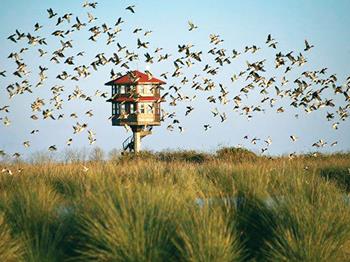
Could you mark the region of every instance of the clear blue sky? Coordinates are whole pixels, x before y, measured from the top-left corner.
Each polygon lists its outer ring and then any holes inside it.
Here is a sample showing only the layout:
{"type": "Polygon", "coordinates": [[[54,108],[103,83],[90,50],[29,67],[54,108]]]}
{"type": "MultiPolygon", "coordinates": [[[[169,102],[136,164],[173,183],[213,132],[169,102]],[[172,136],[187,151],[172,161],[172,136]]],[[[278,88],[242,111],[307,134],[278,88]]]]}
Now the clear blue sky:
{"type": "MultiPolygon", "coordinates": [[[[7,70],[6,78],[0,77],[0,107],[10,104],[10,113],[0,112],[0,117],[7,117],[12,121],[10,126],[0,125],[0,148],[10,154],[19,152],[25,155],[40,150],[46,150],[51,145],[56,145],[61,152],[64,148],[66,140],[72,136],[74,148],[89,147],[86,130],[83,134],[73,135],[72,124],[87,122],[88,128],[96,132],[96,145],[108,151],[114,148],[120,149],[122,141],[129,136],[122,127],[112,127],[108,120],[112,106],[101,98],[94,98],[93,102],[70,101],[65,103],[62,112],[55,111],[54,116],[64,112],[65,118],[59,121],[47,120],[32,121],[29,116],[33,114],[29,105],[38,97],[44,98],[46,103],[44,109],[54,107],[48,102],[51,97],[50,88],[56,84],[66,86],[61,96],[64,101],[77,85],[88,95],[93,95],[97,89],[110,92],[109,87],[103,85],[109,80],[109,73],[112,68],[117,72],[121,69],[110,64],[101,68],[90,77],[78,82],[62,82],[55,77],[63,70],[73,73],[72,68],[62,64],[54,65],[48,61],[53,51],[60,47],[59,38],[50,35],[56,28],[57,15],[54,19],[48,20],[46,9],[51,8],[61,16],[68,12],[73,13],[72,24],[77,16],[86,23],[88,11],[99,18],[81,32],[67,36],[65,40],[72,39],[74,48],[66,53],[67,57],[82,51],[86,52],[85,56],[76,60],[77,65],[90,63],[98,52],[109,56],[116,51],[116,43],[106,46],[106,36],[101,36],[96,43],[87,40],[91,34],[86,30],[94,25],[100,26],[104,23],[114,28],[115,21],[121,16],[125,22],[121,25],[122,31],[115,40],[129,49],[139,53],[141,60],[130,64],[136,69],[145,70],[144,51],[137,49],[136,41],[138,37],[150,42],[150,53],[157,47],[164,48],[163,53],[172,53],[170,61],[151,65],[150,69],[155,76],[167,71],[174,72],[172,60],[181,56],[177,51],[177,44],[194,44],[193,51],[203,50],[203,63],[184,69],[184,76],[190,77],[196,73],[203,74],[202,69],[205,64],[208,50],[213,46],[209,44],[209,34],[219,34],[224,41],[219,47],[227,49],[228,54],[234,49],[242,52],[245,46],[256,45],[263,48],[255,55],[247,55],[222,68],[219,75],[213,78],[218,83],[224,84],[231,93],[227,96],[232,99],[246,83],[241,82],[231,85],[229,77],[246,67],[246,60],[251,62],[267,58],[265,77],[282,76],[272,67],[276,52],[265,45],[267,35],[271,34],[278,42],[277,50],[286,53],[292,50],[297,54],[304,49],[304,38],[315,46],[306,56],[309,63],[288,74],[291,83],[303,70],[319,70],[327,66],[327,75],[336,74],[340,86],[350,74],[350,30],[349,1],[209,1],[119,1],[109,0],[99,1],[96,9],[81,8],[83,1],[19,0],[4,2],[0,11],[0,71],[7,70]],[[17,44],[5,39],[17,29],[47,38],[48,46],[35,46],[21,55],[32,73],[25,78],[34,86],[38,79],[38,65],[48,66],[48,78],[43,87],[33,88],[33,94],[26,93],[9,100],[6,88],[9,84],[22,80],[11,74],[16,67],[13,61],[6,58],[11,52],[18,51],[27,44],[23,41],[17,44]],[[137,27],[154,31],[150,36],[136,35],[131,32],[137,27]],[[191,32],[188,31],[188,20],[193,21],[199,28],[191,32]],[[49,52],[43,59],[38,57],[38,47],[49,52]],[[94,110],[94,118],[88,118],[83,114],[90,109],[94,110]],[[129,5],[135,5],[135,15],[124,9],[129,5]],[[36,22],[44,26],[41,30],[33,33],[36,22]],[[68,118],[71,112],[77,112],[79,119],[68,118]],[[21,143],[31,140],[31,148],[25,148],[21,143]],[[40,133],[33,135],[29,134],[32,129],[39,129],[40,133]]],[[[193,149],[211,151],[221,146],[235,146],[240,144],[257,152],[264,146],[264,140],[271,136],[273,142],[266,154],[275,155],[296,152],[308,152],[316,149],[310,146],[321,138],[330,144],[338,140],[338,145],[331,148],[327,146],[319,150],[326,152],[350,150],[349,121],[340,122],[338,131],[332,128],[332,123],[339,120],[327,122],[325,116],[327,111],[334,112],[337,108],[327,108],[308,114],[300,110],[289,107],[288,99],[278,101],[273,109],[265,104],[266,113],[254,113],[251,120],[233,110],[232,100],[227,106],[217,105],[219,111],[228,113],[228,120],[223,123],[209,111],[215,107],[206,101],[207,93],[195,92],[187,85],[182,88],[184,94],[197,95],[197,99],[191,104],[196,108],[188,117],[184,117],[186,102],[175,108],[164,105],[166,111],[175,111],[186,131],[184,133],[166,131],[167,122],[154,129],[153,135],[142,140],[143,148],[152,150],[175,149],[193,149]],[[286,113],[277,114],[276,110],[280,105],[285,107],[286,113]],[[262,139],[255,146],[249,142],[255,137],[262,139]],[[299,139],[295,143],[291,142],[289,135],[296,135],[299,139]],[[209,124],[213,127],[205,132],[202,124],[209,124]],[[294,118],[294,114],[299,114],[299,119],[294,118]],[[242,139],[247,134],[250,140],[242,139]]],[[[262,97],[256,92],[250,94],[243,104],[258,106],[262,97]]],[[[338,95],[334,100],[341,106],[345,105],[343,97],[338,95]]],[[[167,86],[179,83],[179,79],[167,79],[167,86]]],[[[67,29],[69,25],[65,22],[59,27],[67,29]]],[[[333,94],[329,93],[329,99],[333,98],[333,94]]]]}

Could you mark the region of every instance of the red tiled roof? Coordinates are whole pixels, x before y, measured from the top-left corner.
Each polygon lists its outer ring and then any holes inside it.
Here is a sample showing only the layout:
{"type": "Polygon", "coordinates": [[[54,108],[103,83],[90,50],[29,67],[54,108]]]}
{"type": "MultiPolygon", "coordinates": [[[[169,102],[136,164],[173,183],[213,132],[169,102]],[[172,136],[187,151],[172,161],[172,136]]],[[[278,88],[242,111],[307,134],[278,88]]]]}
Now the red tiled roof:
{"type": "Polygon", "coordinates": [[[149,78],[148,75],[142,72],[135,70],[130,72],[129,73],[111,81],[106,83],[105,85],[120,84],[133,84],[144,83],[148,83],[165,84],[165,82],[156,78],[152,76],[152,78],[149,78]]]}

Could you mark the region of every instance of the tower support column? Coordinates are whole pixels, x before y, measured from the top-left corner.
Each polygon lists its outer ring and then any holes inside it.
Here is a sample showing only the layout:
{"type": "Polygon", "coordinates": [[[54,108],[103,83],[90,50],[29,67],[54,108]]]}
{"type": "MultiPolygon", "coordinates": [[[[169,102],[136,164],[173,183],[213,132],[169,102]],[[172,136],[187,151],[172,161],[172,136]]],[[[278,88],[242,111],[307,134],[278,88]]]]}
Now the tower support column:
{"type": "Polygon", "coordinates": [[[141,148],[141,133],[139,129],[135,129],[134,131],[133,129],[134,143],[134,151],[135,153],[139,153],[139,152],[141,148]]]}

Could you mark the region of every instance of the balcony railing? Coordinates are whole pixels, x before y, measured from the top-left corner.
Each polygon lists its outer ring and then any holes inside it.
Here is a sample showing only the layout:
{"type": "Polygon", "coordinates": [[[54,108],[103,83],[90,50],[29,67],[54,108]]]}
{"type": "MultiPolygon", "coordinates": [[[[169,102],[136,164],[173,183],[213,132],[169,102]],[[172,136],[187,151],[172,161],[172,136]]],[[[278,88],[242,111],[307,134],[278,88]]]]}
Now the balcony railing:
{"type": "Polygon", "coordinates": [[[132,113],[134,114],[116,115],[115,116],[112,121],[113,125],[121,125],[125,124],[136,125],[140,124],[143,125],[149,124],[152,125],[152,124],[159,125],[160,123],[160,114],[156,114],[138,113],[132,113]]]}

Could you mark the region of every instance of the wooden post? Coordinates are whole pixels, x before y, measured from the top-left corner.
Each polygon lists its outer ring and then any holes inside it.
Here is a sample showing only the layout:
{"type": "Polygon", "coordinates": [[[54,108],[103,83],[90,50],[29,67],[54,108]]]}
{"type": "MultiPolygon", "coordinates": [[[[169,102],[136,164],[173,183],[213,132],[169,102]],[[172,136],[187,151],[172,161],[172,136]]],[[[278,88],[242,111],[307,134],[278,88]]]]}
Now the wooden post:
{"type": "Polygon", "coordinates": [[[140,131],[139,129],[135,129],[133,133],[134,137],[134,151],[135,153],[139,153],[139,152],[141,148],[141,136],[140,131]]]}

